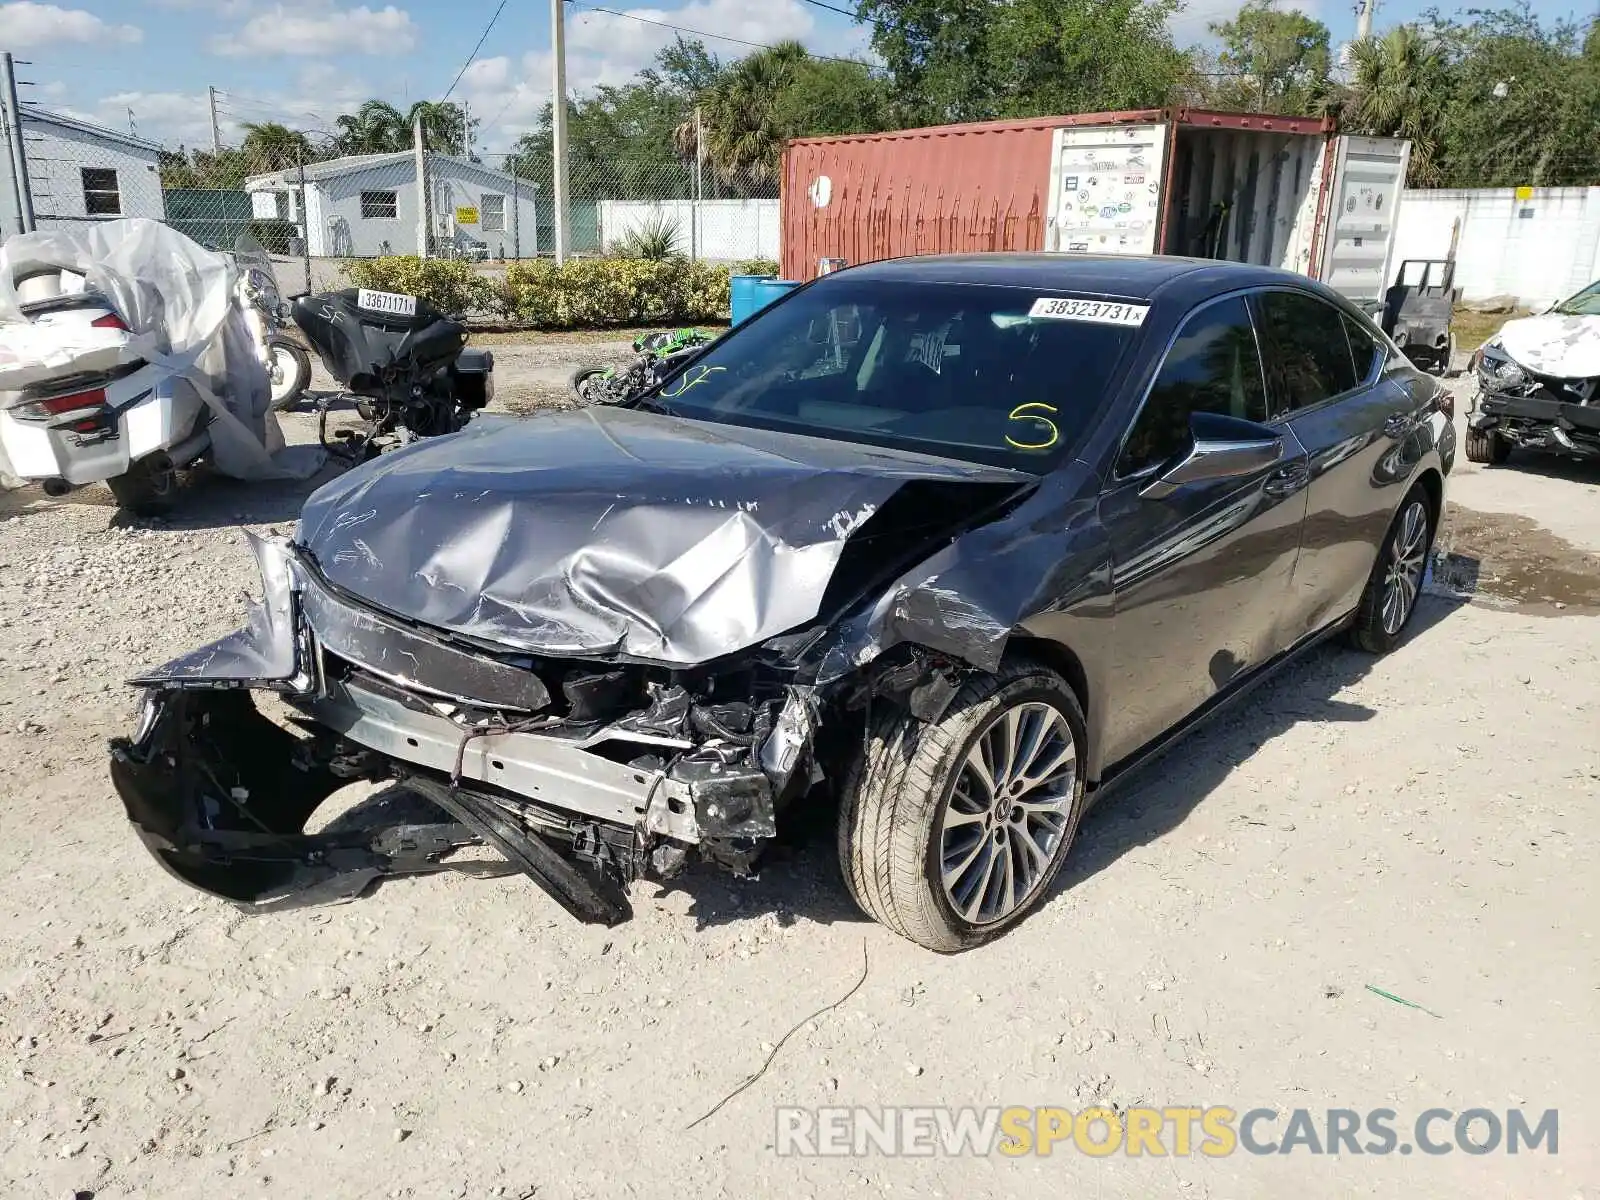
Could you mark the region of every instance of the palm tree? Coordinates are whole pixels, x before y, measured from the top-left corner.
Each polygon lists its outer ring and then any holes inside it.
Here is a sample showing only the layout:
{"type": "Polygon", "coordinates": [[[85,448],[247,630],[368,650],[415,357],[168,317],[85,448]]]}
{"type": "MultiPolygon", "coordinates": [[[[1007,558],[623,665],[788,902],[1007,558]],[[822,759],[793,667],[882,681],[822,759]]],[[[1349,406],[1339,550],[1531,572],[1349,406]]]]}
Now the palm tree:
{"type": "Polygon", "coordinates": [[[1344,107],[1344,124],[1350,132],[1376,136],[1404,137],[1412,140],[1409,180],[1412,186],[1437,186],[1442,178],[1438,141],[1442,103],[1446,94],[1445,65],[1439,53],[1414,26],[1398,26],[1380,38],[1365,39],[1350,45],[1351,78],[1350,93],[1344,107]]]}
{"type": "Polygon", "coordinates": [[[309,138],[303,133],[289,128],[277,122],[244,124],[245,136],[241,148],[255,170],[264,172],[281,170],[314,160],[314,153],[309,138]]]}
{"type": "Polygon", "coordinates": [[[701,151],[719,178],[729,184],[769,185],[777,176],[786,132],[780,127],[778,102],[793,80],[796,66],[808,57],[800,43],[791,41],[748,55],[722,72],[702,96],[700,128],[704,146],[697,146],[693,119],[677,129],[674,139],[677,149],[688,158],[701,151]]]}
{"type": "Polygon", "coordinates": [[[407,131],[411,130],[420,118],[425,149],[452,154],[464,153],[466,137],[465,115],[461,108],[452,102],[419,101],[412,105],[405,119],[407,131]]]}
{"type": "Polygon", "coordinates": [[[406,149],[411,145],[410,125],[407,117],[392,105],[382,100],[372,99],[363,103],[353,115],[340,115],[335,122],[340,131],[339,146],[342,153],[352,154],[390,153],[406,149]]]}

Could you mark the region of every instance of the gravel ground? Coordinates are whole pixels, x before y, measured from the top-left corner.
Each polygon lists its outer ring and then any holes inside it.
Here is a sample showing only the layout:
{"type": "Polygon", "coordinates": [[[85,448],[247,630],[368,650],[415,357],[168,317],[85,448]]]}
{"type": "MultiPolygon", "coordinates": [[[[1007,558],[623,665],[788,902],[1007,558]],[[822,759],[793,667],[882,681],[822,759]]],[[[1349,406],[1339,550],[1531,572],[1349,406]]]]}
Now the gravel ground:
{"type": "MultiPolygon", "coordinates": [[[[1336,648],[1316,653],[1159,763],[1089,820],[1052,898],[1038,915],[988,949],[935,958],[867,923],[843,896],[827,831],[777,855],[755,883],[698,872],[668,888],[639,885],[633,922],[608,932],[578,926],[526,881],[449,875],[392,883],[347,906],[247,917],[166,877],[134,839],[107,781],[105,739],[131,728],[127,674],[235,627],[255,573],[237,526],[289,529],[305,489],[250,488],[199,478],[170,524],[124,527],[96,490],[50,504],[31,491],[0,496],[0,834],[13,851],[0,887],[1,1193],[8,1197],[184,1197],[1007,1196],[1599,1197],[1595,912],[1600,780],[1600,471],[1533,461],[1493,470],[1458,463],[1441,568],[1407,646],[1381,661],[1336,648]],[[1090,1158],[1070,1149],[1027,1158],[784,1158],[774,1154],[775,1105],[1089,1104],[1396,1109],[1403,1125],[1426,1108],[1560,1109],[1559,1155],[1090,1158]],[[848,1001],[790,1037],[762,1078],[704,1123],[687,1126],[759,1067],[790,1026],[848,991],[866,957],[866,981],[848,1001]],[[1424,1006],[1437,1016],[1380,997],[1367,984],[1424,1006]]],[[[558,400],[572,365],[621,353],[621,342],[497,346],[501,401],[518,409],[558,400]]]]}

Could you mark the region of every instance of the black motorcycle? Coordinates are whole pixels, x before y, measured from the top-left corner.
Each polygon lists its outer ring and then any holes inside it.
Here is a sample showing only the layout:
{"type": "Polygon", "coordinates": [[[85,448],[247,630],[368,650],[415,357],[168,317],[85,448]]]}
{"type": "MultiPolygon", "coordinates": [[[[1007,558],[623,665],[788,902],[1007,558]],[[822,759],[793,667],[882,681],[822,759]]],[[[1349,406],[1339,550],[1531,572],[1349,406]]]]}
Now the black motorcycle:
{"type": "Polygon", "coordinates": [[[326,437],[328,401],[319,402],[319,438],[329,451],[357,462],[418,438],[438,436],[459,430],[493,398],[493,355],[487,350],[467,347],[468,328],[415,296],[353,288],[299,297],[293,301],[293,317],[331,375],[354,397],[364,428],[337,430],[335,447],[326,437]]]}

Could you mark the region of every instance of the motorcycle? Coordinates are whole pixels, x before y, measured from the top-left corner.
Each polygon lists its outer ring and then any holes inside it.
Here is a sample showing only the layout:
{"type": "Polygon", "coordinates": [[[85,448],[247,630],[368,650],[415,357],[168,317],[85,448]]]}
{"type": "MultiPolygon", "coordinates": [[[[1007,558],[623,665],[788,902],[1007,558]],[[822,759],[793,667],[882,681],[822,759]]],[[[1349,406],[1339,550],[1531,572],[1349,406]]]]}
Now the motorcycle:
{"type": "Polygon", "coordinates": [[[351,462],[360,462],[423,437],[439,436],[460,430],[494,395],[492,352],[467,346],[468,328],[417,296],[360,288],[297,297],[291,304],[292,317],[328,371],[355,400],[363,425],[360,429],[339,429],[331,443],[326,433],[331,397],[319,401],[319,439],[328,451],[351,462]]]}
{"type": "Polygon", "coordinates": [[[674,370],[712,341],[711,335],[694,328],[646,335],[632,342],[635,357],[622,367],[584,366],[570,376],[569,385],[576,396],[586,404],[620,404],[659,384],[674,370]]]}
{"type": "Polygon", "coordinates": [[[84,233],[22,235],[5,246],[0,315],[0,469],[13,478],[40,483],[47,496],[60,497],[86,484],[105,482],[121,509],[138,516],[160,515],[178,496],[178,473],[207,457],[228,459],[218,468],[242,478],[271,474],[271,447],[282,440],[266,428],[259,378],[245,360],[269,361],[265,304],[277,294],[269,272],[239,271],[175,232],[153,222],[125,221],[84,233]],[[218,457],[219,436],[228,444],[218,457]]]}
{"type": "Polygon", "coordinates": [[[251,235],[243,234],[235,242],[234,259],[240,275],[240,296],[257,345],[263,348],[269,381],[272,411],[281,412],[293,409],[302,399],[310,381],[311,364],[308,352],[286,332],[291,325],[290,306],[282,300],[270,258],[263,247],[251,235]]]}

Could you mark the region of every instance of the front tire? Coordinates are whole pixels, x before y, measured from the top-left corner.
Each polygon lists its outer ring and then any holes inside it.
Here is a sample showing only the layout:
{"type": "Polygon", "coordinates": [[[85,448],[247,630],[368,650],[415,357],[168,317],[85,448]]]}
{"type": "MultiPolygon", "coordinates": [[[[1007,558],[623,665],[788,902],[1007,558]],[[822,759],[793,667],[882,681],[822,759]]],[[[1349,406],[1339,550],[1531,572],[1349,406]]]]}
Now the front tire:
{"type": "Polygon", "coordinates": [[[897,707],[887,707],[873,722],[866,749],[847,779],[840,815],[838,849],[848,891],[864,912],[900,935],[936,952],[953,953],[984,943],[1021,921],[1045,899],[1075,836],[1083,812],[1085,725],[1078,699],[1058,675],[1034,663],[1020,661],[966,683],[939,721],[925,724],[897,707]]]}
{"type": "Polygon", "coordinates": [[[1435,519],[1430,504],[1420,487],[1408,493],[1385,538],[1360,603],[1349,638],[1356,647],[1378,655],[1388,653],[1398,645],[1415,612],[1433,542],[1435,519]]]}
{"type": "Polygon", "coordinates": [[[1470,429],[1466,432],[1464,450],[1468,461],[1486,465],[1502,465],[1509,459],[1512,449],[1512,442],[1494,430],[1474,430],[1470,429]]]}
{"type": "Polygon", "coordinates": [[[307,352],[295,342],[281,338],[272,338],[267,345],[271,365],[269,376],[271,391],[270,406],[274,412],[282,412],[294,408],[301,400],[309,383],[311,372],[311,365],[307,352]]]}
{"type": "Polygon", "coordinates": [[[584,366],[574,371],[569,378],[569,386],[574,395],[585,404],[598,404],[611,402],[609,390],[606,386],[608,373],[607,368],[596,366],[584,366]]]}

